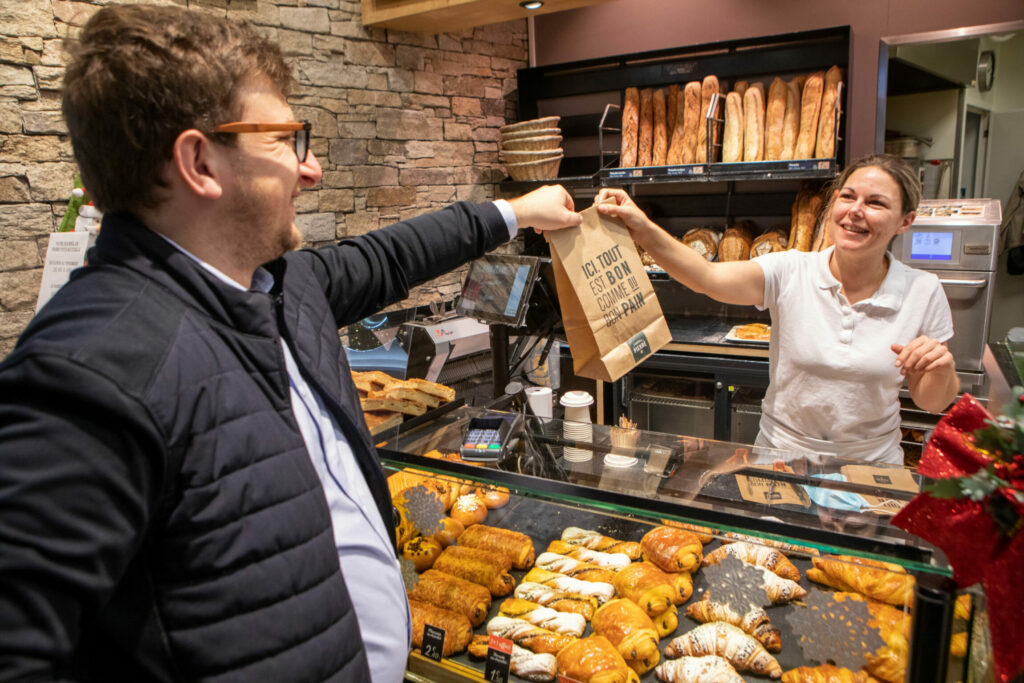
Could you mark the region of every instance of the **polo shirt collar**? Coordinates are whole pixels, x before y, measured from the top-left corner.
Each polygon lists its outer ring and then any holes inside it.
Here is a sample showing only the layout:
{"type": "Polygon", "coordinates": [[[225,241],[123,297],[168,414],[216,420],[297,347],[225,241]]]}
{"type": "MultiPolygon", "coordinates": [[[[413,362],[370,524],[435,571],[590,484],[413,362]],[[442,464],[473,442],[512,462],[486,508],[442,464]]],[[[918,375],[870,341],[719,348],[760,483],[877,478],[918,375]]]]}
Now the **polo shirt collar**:
{"type": "MultiPolygon", "coordinates": [[[[879,288],[872,297],[860,303],[867,304],[877,308],[883,308],[893,310],[898,310],[902,303],[903,295],[907,285],[907,272],[901,263],[897,262],[891,252],[886,252],[889,263],[888,271],[879,288]]],[[[816,261],[816,277],[819,288],[826,290],[838,290],[842,284],[834,277],[829,267],[829,261],[834,250],[834,245],[818,253],[816,261]]]]}

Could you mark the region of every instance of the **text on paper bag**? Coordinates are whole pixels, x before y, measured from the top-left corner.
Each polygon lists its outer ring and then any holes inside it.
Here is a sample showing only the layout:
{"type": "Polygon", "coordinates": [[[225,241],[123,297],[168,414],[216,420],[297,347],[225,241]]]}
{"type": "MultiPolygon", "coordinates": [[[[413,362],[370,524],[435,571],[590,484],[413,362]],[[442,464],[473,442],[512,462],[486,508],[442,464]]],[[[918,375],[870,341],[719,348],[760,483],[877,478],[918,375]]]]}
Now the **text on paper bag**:
{"type": "Polygon", "coordinates": [[[581,269],[604,317],[606,326],[612,326],[620,320],[637,311],[644,305],[644,297],[639,283],[628,263],[622,260],[621,245],[617,245],[596,255],[593,259],[582,263],[581,269]]]}

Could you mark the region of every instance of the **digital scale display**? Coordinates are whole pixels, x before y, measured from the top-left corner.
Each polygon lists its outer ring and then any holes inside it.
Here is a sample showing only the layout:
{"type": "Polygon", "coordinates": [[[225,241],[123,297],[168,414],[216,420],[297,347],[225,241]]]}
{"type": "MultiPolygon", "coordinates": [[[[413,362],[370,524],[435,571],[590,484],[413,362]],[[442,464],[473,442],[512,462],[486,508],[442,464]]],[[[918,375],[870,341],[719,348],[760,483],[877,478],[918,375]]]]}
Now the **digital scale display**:
{"type": "Polygon", "coordinates": [[[954,236],[952,232],[936,232],[914,231],[911,237],[911,260],[941,260],[948,261],[952,259],[953,253],[953,244],[954,236]]]}

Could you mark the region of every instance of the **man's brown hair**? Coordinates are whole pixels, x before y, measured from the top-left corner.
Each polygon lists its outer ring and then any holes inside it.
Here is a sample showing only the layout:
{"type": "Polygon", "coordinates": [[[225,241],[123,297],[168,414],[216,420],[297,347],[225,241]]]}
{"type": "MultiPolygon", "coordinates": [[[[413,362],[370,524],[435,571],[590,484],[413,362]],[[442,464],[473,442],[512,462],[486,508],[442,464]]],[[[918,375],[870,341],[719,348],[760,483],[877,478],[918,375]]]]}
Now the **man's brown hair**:
{"type": "MultiPolygon", "coordinates": [[[[235,95],[245,78],[264,74],[286,94],[295,82],[278,46],[257,33],[250,24],[201,14],[180,8],[133,5],[106,6],[91,17],[76,40],[67,42],[71,58],[65,74],[62,107],[84,186],[98,208],[106,212],[133,212],[160,204],[161,171],[172,158],[174,141],[180,133],[192,127],[208,133],[215,125],[239,119],[240,111],[235,95]]],[[[223,140],[232,143],[235,136],[226,136],[223,140]]]]}

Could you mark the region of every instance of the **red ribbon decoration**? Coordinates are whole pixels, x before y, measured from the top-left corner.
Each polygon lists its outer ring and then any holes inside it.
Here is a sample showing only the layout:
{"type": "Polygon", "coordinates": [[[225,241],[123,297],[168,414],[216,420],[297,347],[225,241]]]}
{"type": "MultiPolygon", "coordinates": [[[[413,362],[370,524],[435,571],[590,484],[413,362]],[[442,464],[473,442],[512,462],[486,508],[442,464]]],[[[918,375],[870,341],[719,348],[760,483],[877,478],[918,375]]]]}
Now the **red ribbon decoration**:
{"type": "MultiPolygon", "coordinates": [[[[927,493],[919,493],[891,520],[892,524],[918,536],[938,547],[946,554],[953,569],[953,578],[961,588],[981,582],[986,592],[996,673],[999,683],[1007,683],[1015,674],[1024,673],[1024,539],[1024,533],[1017,533],[1010,537],[1004,535],[981,501],[974,501],[967,498],[935,498],[927,493]]],[[[973,433],[987,425],[993,416],[973,397],[965,393],[959,402],[940,420],[926,446],[918,469],[919,474],[935,479],[969,476],[992,462],[990,457],[976,448],[973,433]]]]}

